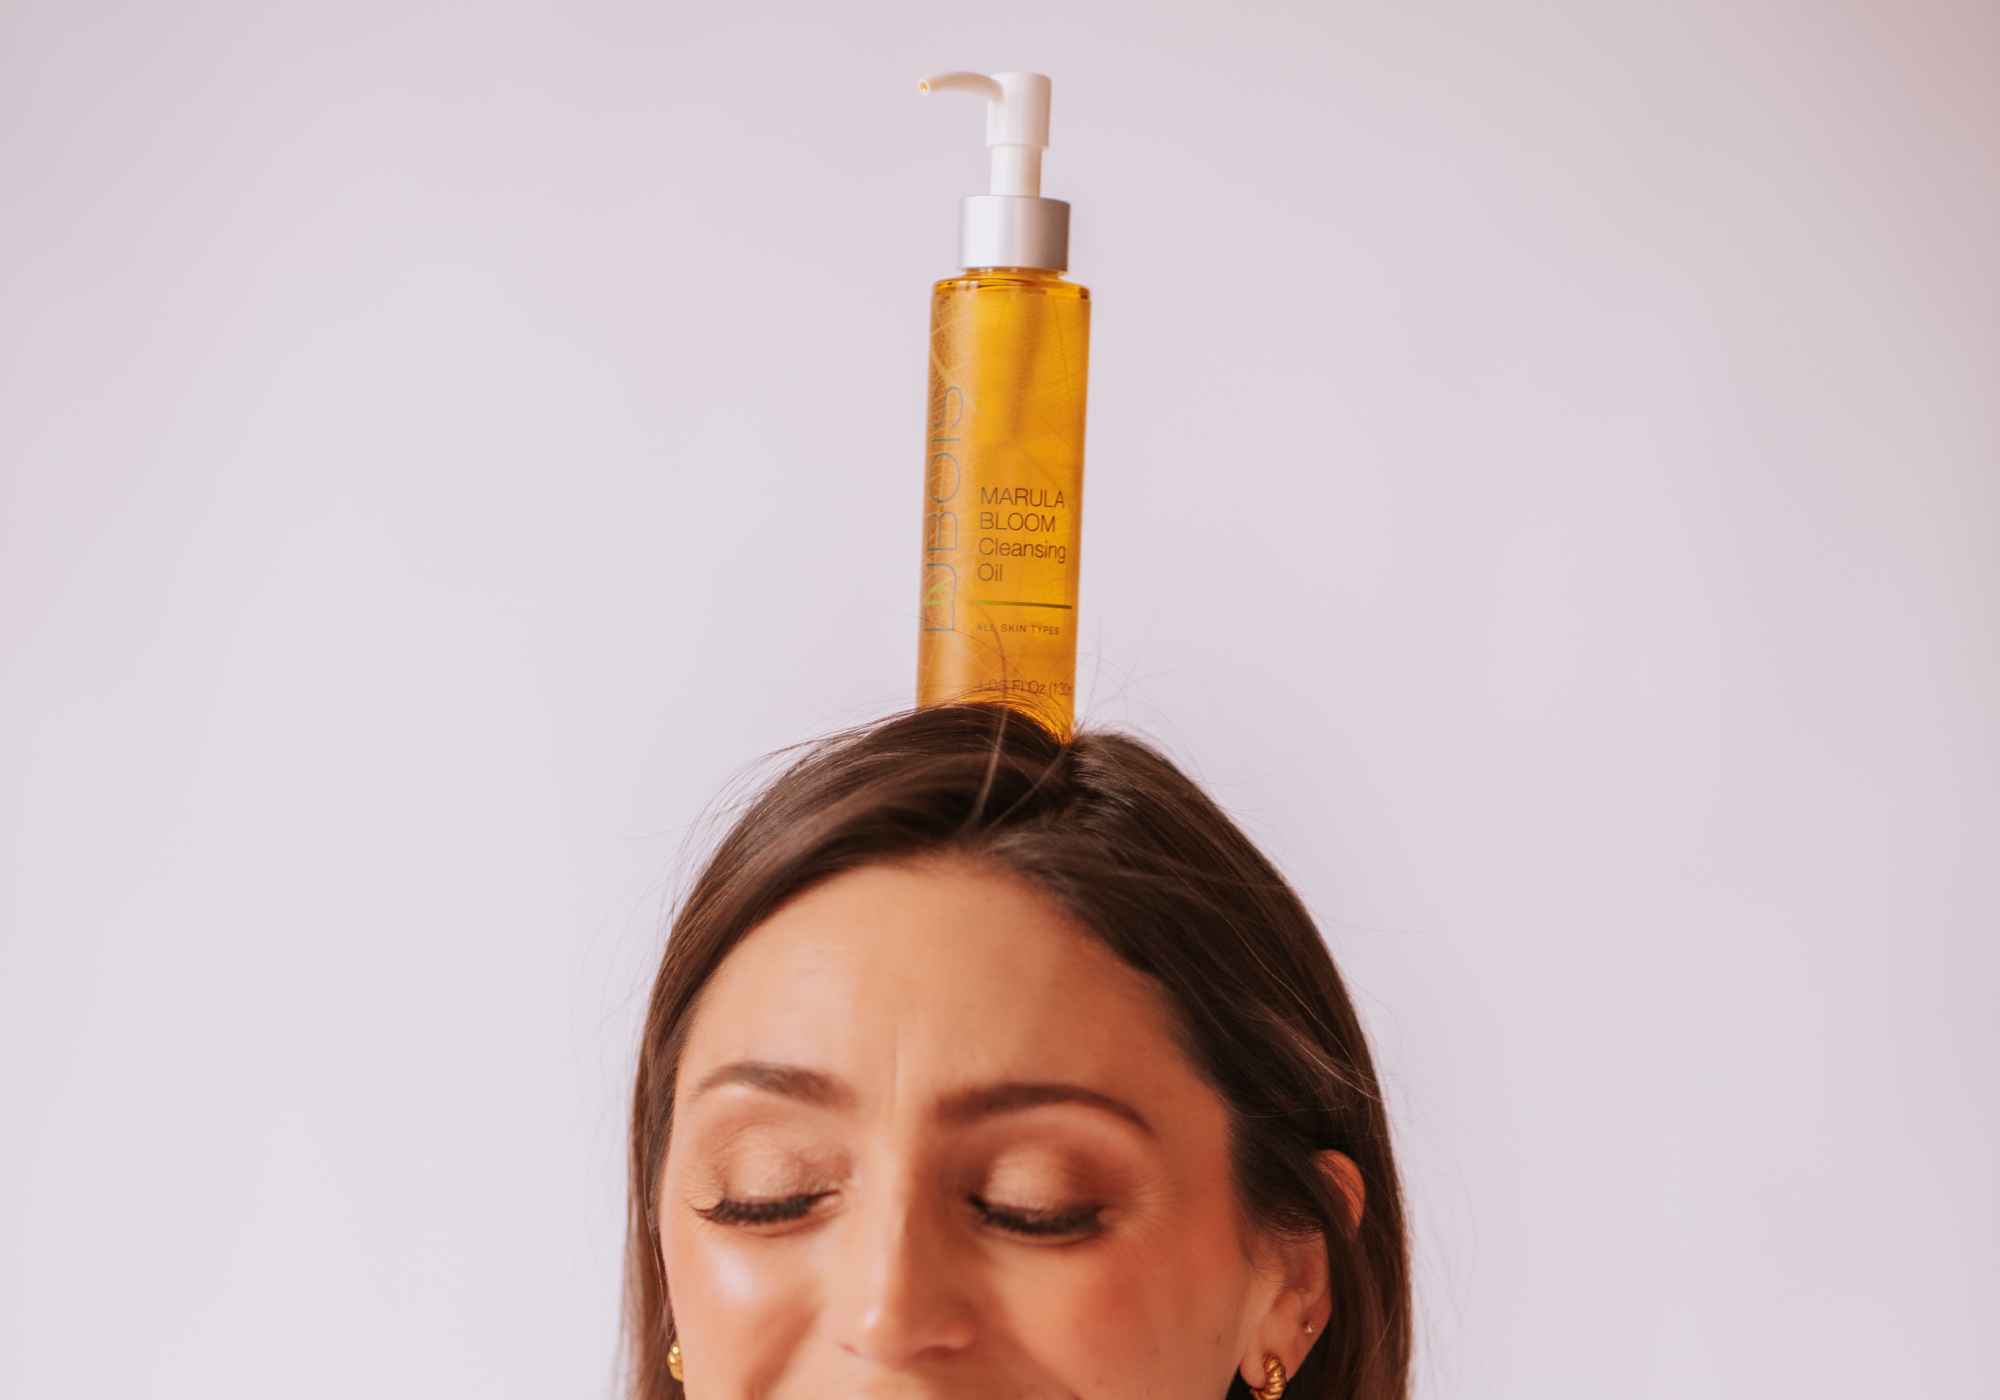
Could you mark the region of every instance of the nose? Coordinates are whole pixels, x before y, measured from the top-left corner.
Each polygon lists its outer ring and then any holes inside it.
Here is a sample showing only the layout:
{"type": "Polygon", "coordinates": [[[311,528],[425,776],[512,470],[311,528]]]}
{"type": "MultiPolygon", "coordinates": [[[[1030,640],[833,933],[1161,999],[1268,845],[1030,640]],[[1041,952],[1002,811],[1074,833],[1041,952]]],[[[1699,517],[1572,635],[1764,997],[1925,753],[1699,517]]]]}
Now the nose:
{"type": "Polygon", "coordinates": [[[871,1202],[867,1191],[846,1218],[838,1271],[828,1298],[836,1340],[851,1353],[889,1369],[943,1360],[968,1349],[977,1337],[977,1314],[970,1288],[975,1260],[954,1248],[952,1225],[942,1209],[906,1186],[871,1202]]]}

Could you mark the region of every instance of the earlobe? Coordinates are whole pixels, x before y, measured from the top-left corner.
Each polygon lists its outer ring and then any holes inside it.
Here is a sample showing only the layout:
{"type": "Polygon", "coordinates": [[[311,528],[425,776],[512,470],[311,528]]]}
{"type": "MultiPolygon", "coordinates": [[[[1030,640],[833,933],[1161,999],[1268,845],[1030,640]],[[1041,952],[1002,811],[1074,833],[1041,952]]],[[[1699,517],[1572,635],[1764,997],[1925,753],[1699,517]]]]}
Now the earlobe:
{"type": "Polygon", "coordinates": [[[1366,1194],[1364,1181],[1358,1167],[1351,1158],[1338,1151],[1329,1150],[1319,1153],[1319,1164],[1322,1172],[1347,1203],[1349,1231],[1358,1230],[1364,1215],[1366,1194]]]}

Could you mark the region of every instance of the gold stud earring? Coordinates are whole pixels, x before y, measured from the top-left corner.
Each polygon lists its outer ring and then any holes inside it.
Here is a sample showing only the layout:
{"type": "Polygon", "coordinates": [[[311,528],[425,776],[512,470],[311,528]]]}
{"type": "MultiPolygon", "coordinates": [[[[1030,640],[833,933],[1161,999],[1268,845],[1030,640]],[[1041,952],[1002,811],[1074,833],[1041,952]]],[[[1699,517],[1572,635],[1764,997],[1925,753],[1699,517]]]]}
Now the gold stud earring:
{"type": "Polygon", "coordinates": [[[1315,1331],[1315,1325],[1308,1320],[1304,1325],[1304,1332],[1308,1335],[1312,1335],[1315,1331]]]}
{"type": "Polygon", "coordinates": [[[677,1382],[684,1381],[682,1349],[677,1337],[671,1342],[667,1355],[667,1367],[672,1378],[677,1382]]]}
{"type": "Polygon", "coordinates": [[[1279,1400],[1284,1393],[1287,1382],[1287,1373],[1281,1361],[1274,1355],[1267,1355],[1264,1364],[1266,1376],[1266,1386],[1251,1393],[1259,1400],[1279,1400]]]}

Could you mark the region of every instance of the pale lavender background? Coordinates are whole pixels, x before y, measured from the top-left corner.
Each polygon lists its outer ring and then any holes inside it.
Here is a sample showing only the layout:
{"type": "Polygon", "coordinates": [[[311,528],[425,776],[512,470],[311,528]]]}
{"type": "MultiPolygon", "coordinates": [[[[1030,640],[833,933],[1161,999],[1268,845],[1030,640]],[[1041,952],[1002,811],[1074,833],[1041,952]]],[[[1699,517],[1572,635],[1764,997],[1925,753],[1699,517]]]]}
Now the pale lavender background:
{"type": "Polygon", "coordinates": [[[5,0],[0,26],[0,1392],[12,1397],[598,1397],[608,1392],[617,1290],[621,1104],[636,1001],[683,830],[754,755],[905,702],[910,688],[926,283],[949,270],[956,199],[982,186],[977,107],[914,94],[928,69],[1033,67],[1057,81],[1049,192],[1076,202],[1076,272],[1098,296],[1085,597],[1088,714],[1155,733],[1251,824],[1320,911],[1379,1039],[1416,1212],[1424,1398],[1990,1397],[2000,1392],[2000,955],[2000,5],[1939,0],[1244,4],[103,3],[5,0]]]}

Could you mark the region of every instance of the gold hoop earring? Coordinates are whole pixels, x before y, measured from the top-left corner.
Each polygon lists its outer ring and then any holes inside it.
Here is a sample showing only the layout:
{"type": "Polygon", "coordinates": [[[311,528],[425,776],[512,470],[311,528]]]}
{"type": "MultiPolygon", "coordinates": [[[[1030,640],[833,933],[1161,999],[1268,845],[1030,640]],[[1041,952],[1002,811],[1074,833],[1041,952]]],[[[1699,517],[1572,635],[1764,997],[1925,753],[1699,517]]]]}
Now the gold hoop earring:
{"type": "Polygon", "coordinates": [[[1266,1386],[1251,1393],[1259,1400],[1279,1400],[1284,1393],[1287,1382],[1287,1374],[1284,1365],[1275,1355],[1267,1355],[1264,1364],[1266,1376],[1266,1386]]]}
{"type": "Polygon", "coordinates": [[[682,1349],[677,1336],[670,1344],[667,1354],[667,1365],[670,1376],[677,1382],[684,1381],[682,1349]]]}

